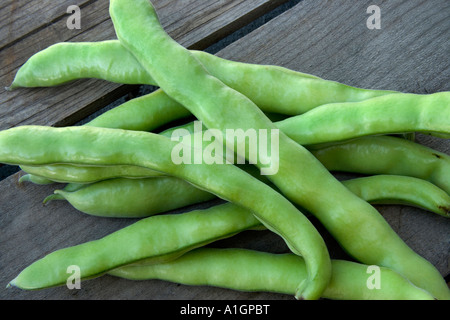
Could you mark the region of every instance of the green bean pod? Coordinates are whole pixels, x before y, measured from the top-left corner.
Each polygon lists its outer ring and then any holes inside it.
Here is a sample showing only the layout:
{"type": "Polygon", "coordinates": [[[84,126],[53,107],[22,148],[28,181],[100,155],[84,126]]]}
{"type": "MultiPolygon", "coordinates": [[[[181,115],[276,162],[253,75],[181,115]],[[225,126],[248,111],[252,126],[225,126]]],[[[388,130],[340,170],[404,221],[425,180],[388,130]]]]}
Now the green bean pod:
{"type": "Polygon", "coordinates": [[[168,173],[195,185],[199,188],[207,190],[218,197],[241,206],[253,212],[264,225],[281,236],[297,254],[301,253],[309,265],[320,267],[330,261],[327,248],[321,236],[312,224],[293,204],[272,188],[235,166],[215,164],[175,165],[171,158],[172,150],[178,145],[165,136],[139,131],[131,131],[84,126],[60,128],[37,126],[23,126],[0,131],[0,162],[9,164],[30,165],[45,165],[59,163],[68,163],[78,165],[134,165],[168,173]]]}
{"type": "Polygon", "coordinates": [[[156,214],[161,213],[214,199],[214,195],[206,191],[199,189],[184,181],[173,177],[153,177],[155,178],[133,179],[119,178],[106,180],[91,184],[74,191],[62,190],[55,190],[54,194],[47,197],[43,203],[53,200],[66,200],[79,211],[95,216],[106,217],[139,218],[150,216],[156,214]]]}
{"type": "Polygon", "coordinates": [[[298,116],[290,117],[277,123],[277,127],[298,143],[302,145],[310,145],[343,141],[370,135],[402,134],[412,132],[418,132],[432,135],[439,134],[450,134],[450,92],[439,92],[427,95],[405,94],[392,94],[365,100],[360,102],[346,103],[336,103],[323,105],[298,116]]]}
{"type": "MultiPolygon", "coordinates": [[[[120,178],[97,182],[73,191],[72,185],[68,185],[72,190],[56,190],[44,200],[44,204],[52,200],[65,200],[78,210],[84,213],[97,216],[108,217],[139,218],[161,213],[193,204],[204,202],[216,198],[207,191],[201,190],[177,178],[171,177],[132,179],[120,178]]],[[[413,177],[390,175],[377,175],[346,180],[341,182],[351,191],[361,198],[372,204],[393,204],[413,206],[446,217],[450,217],[450,195],[430,182],[413,177]]]]}
{"type": "MultiPolygon", "coordinates": [[[[335,81],[325,80],[315,76],[272,65],[262,65],[236,62],[218,57],[205,52],[192,50],[191,52],[205,67],[209,72],[230,87],[246,95],[258,105],[262,110],[292,115],[299,114],[326,103],[350,101],[359,101],[374,97],[392,93],[395,91],[366,89],[346,85],[335,81]]],[[[77,79],[90,78],[95,78],[123,84],[141,84],[158,85],[151,75],[146,71],[129,51],[125,49],[118,40],[108,40],[99,42],[68,42],[55,44],[33,55],[18,71],[9,89],[13,90],[22,87],[46,87],[64,84],[77,79]]],[[[167,104],[172,99],[166,96],[167,104]]]]}
{"type": "MultiPolygon", "coordinates": [[[[290,253],[276,254],[245,249],[233,249],[197,248],[174,260],[165,263],[149,265],[141,264],[126,266],[110,271],[109,275],[136,281],[156,279],[192,286],[211,286],[247,292],[272,292],[292,295],[295,291],[294,283],[299,282],[307,276],[304,260],[300,257],[290,253]]],[[[430,300],[434,299],[429,293],[415,286],[399,274],[387,268],[367,265],[343,260],[332,260],[332,279],[322,295],[322,298],[336,300],[430,300]]]]}
{"type": "Polygon", "coordinates": [[[428,181],[412,177],[392,175],[377,175],[373,176],[351,179],[343,181],[343,184],[358,196],[373,204],[397,204],[414,206],[435,213],[444,217],[450,217],[450,195],[443,190],[428,181]]]}
{"type": "Polygon", "coordinates": [[[261,224],[255,217],[246,210],[238,206],[227,203],[222,205],[202,210],[197,210],[180,214],[154,216],[140,220],[128,226],[99,239],[54,251],[31,264],[23,270],[11,281],[9,285],[28,290],[34,290],[65,285],[68,278],[67,270],[69,266],[75,265],[79,267],[81,280],[91,279],[102,275],[121,266],[128,265],[139,261],[149,263],[161,263],[175,258],[190,250],[233,235],[245,230],[254,229],[261,229],[261,224]]]}
{"type": "Polygon", "coordinates": [[[372,136],[370,137],[365,137],[329,146],[310,150],[314,155],[328,170],[336,172],[341,171],[358,173],[371,175],[384,174],[404,175],[419,178],[431,182],[449,194],[450,194],[450,156],[444,153],[414,142],[397,137],[387,136],[372,136]]]}

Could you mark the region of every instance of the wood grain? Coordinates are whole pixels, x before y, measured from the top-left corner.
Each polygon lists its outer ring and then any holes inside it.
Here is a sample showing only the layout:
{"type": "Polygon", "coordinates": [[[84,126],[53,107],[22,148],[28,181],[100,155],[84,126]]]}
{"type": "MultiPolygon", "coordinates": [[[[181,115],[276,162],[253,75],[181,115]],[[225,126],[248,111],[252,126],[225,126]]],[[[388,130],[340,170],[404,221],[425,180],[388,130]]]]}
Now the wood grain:
{"type": "MultiPolygon", "coordinates": [[[[344,0],[320,1],[304,0],[291,9],[219,52],[219,56],[239,61],[279,65],[360,87],[392,89],[408,92],[426,93],[449,90],[448,40],[450,31],[448,16],[448,1],[443,0],[428,2],[423,0],[405,1],[359,1],[350,3],[344,0]],[[382,11],[382,26],[380,30],[369,30],[366,26],[366,8],[372,4],[378,4],[382,11]]],[[[54,187],[17,183],[18,175],[14,175],[0,183],[1,204],[0,211],[0,283],[3,287],[25,267],[34,261],[57,249],[99,238],[132,223],[132,219],[101,219],[85,215],[77,211],[64,202],[51,202],[45,207],[40,203],[44,197],[53,192],[54,187]]],[[[59,299],[70,300],[93,299],[214,299],[274,299],[293,300],[292,296],[263,293],[247,293],[208,287],[190,287],[159,281],[133,282],[106,276],[84,282],[81,290],[69,290],[64,287],[35,291],[22,291],[16,288],[0,289],[0,299],[59,299]]],[[[436,266],[445,277],[450,273],[449,261],[450,225],[448,220],[421,210],[404,206],[377,206],[377,208],[406,243],[436,266]]],[[[286,252],[287,248],[278,236],[266,231],[243,232],[238,236],[213,244],[218,247],[242,247],[273,252],[286,252]]],[[[70,112],[61,116],[61,110],[50,111],[43,105],[60,103],[64,96],[58,96],[58,89],[53,88],[41,95],[50,102],[41,102],[32,99],[37,96],[22,94],[23,103],[43,104],[41,112],[14,109],[19,114],[17,123],[54,123],[69,116],[70,112]]],[[[448,153],[450,149],[450,142],[419,135],[419,142],[448,153]]],[[[338,258],[347,257],[325,230],[313,219],[329,246],[332,256],[338,258]]],[[[170,24],[172,14],[182,19],[183,14],[172,9],[165,23],[170,24]]],[[[82,110],[90,103],[87,97],[76,110],[82,110]]],[[[76,83],[88,91],[90,82],[76,83]]],[[[68,98],[81,99],[75,90],[68,98]]],[[[168,2],[160,1],[161,7],[170,6],[168,2]]],[[[91,36],[87,33],[79,37],[87,40],[91,36]]],[[[175,212],[182,212],[198,207],[189,207],[175,212]]],[[[107,32],[108,24],[105,20],[103,32],[107,32]]],[[[96,90],[109,91],[100,87],[95,83],[96,90]]],[[[7,125],[14,125],[15,121],[9,121],[7,125]]]]}

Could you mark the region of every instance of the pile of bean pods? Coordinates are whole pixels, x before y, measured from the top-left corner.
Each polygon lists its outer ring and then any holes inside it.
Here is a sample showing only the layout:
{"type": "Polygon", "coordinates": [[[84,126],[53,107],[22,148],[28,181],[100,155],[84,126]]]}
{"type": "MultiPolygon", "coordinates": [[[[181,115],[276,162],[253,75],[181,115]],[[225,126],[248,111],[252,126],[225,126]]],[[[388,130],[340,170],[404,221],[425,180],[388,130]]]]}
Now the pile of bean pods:
{"type": "MultiPolygon", "coordinates": [[[[292,294],[298,299],[450,299],[450,291],[443,277],[432,264],[409,248],[372,204],[393,203],[412,205],[445,217],[450,217],[450,156],[415,142],[411,137],[416,131],[447,140],[450,134],[450,91],[423,95],[358,88],[280,67],[233,62],[201,51],[190,51],[178,44],[165,32],[151,3],[147,0],[110,0],[110,13],[118,39],[93,43],[58,43],[35,54],[18,71],[10,89],[62,85],[76,79],[93,78],[125,84],[154,85],[158,90],[126,102],[83,125],[58,128],[32,125],[0,131],[0,162],[19,166],[26,174],[20,179],[38,184],[65,183],[65,187],[48,196],[44,201],[65,200],[82,212],[101,217],[141,218],[136,222],[101,239],[54,251],[24,269],[9,284],[26,290],[43,289],[66,284],[68,265],[79,265],[82,279],[91,279],[106,274],[133,280],[160,279],[190,285],[208,285],[247,291],[266,291],[292,294]],[[175,129],[183,130],[186,139],[196,139],[208,129],[272,130],[279,133],[279,149],[276,164],[279,171],[270,175],[261,175],[266,157],[258,151],[256,163],[230,164],[215,163],[175,164],[170,157],[177,144],[171,137],[175,129]],[[244,231],[263,229],[273,231],[285,241],[291,253],[279,254],[237,248],[215,249],[204,246],[244,231]],[[355,261],[332,260],[322,236],[309,220],[313,215],[355,261]],[[367,267],[379,266],[382,286],[378,291],[367,287],[367,267]],[[224,199],[223,203],[204,209],[171,214],[171,210],[215,199],[224,199]],[[335,171],[359,173],[362,177],[340,181],[333,175],[335,171]],[[186,124],[157,133],[158,128],[180,119],[186,119],[186,124]],[[189,120],[192,116],[204,125],[200,131],[189,120]]],[[[235,155],[249,160],[249,142],[245,140],[234,149],[235,155]]],[[[215,135],[216,139],[226,143],[227,135],[215,135]]]]}

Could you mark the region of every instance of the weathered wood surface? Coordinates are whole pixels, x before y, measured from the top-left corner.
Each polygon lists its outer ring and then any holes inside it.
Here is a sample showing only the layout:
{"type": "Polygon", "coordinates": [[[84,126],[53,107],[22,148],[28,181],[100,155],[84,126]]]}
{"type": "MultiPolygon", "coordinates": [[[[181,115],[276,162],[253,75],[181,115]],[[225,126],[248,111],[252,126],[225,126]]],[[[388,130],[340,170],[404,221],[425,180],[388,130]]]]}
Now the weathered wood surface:
{"type": "MultiPolygon", "coordinates": [[[[404,1],[361,1],[350,3],[346,1],[320,1],[304,0],[288,11],[220,51],[219,56],[239,61],[280,65],[326,78],[361,87],[399,90],[406,92],[427,93],[450,90],[448,51],[449,50],[450,22],[448,18],[449,3],[445,0],[429,2],[424,0],[404,1]],[[381,30],[370,30],[366,27],[367,7],[372,4],[379,5],[382,11],[381,30]]],[[[55,188],[17,183],[18,174],[0,182],[1,201],[0,218],[0,285],[4,286],[25,267],[34,261],[57,249],[99,238],[132,223],[131,219],[101,219],[82,214],[63,202],[53,202],[43,207],[40,201],[55,188]]],[[[263,293],[244,293],[216,288],[193,288],[159,281],[133,282],[105,276],[100,278],[83,282],[81,290],[69,290],[63,287],[31,292],[24,291],[14,288],[0,290],[0,298],[5,299],[293,299],[289,296],[263,293]]],[[[405,241],[415,250],[435,265],[445,277],[450,273],[449,263],[450,225],[448,220],[418,209],[402,206],[376,206],[382,214],[405,241]]],[[[280,239],[269,231],[247,232],[227,240],[217,242],[214,246],[236,246],[274,252],[284,252],[288,250],[280,239]]],[[[48,112],[40,118],[34,114],[23,122],[54,124],[69,116],[56,108],[53,114],[48,112]]],[[[420,142],[450,154],[450,144],[446,141],[420,136],[420,142]]],[[[346,257],[318,224],[327,241],[334,257],[346,257]]],[[[64,89],[46,89],[42,96],[52,100],[54,105],[58,105],[58,93],[64,89]]],[[[35,102],[22,91],[24,102],[20,106],[35,102]]],[[[84,109],[90,102],[82,100],[79,104],[78,109],[84,109]]],[[[89,87],[88,82],[78,81],[77,88],[89,87]]],[[[81,41],[95,41],[86,32],[81,41]]],[[[180,17],[185,15],[181,9],[173,13],[180,17]]],[[[11,123],[5,122],[2,114],[2,127],[8,127],[11,123]]],[[[95,90],[101,90],[100,82],[96,81],[95,90]]],[[[75,99],[90,99],[79,96],[75,99]]],[[[166,21],[171,21],[168,13],[166,21]]]]}

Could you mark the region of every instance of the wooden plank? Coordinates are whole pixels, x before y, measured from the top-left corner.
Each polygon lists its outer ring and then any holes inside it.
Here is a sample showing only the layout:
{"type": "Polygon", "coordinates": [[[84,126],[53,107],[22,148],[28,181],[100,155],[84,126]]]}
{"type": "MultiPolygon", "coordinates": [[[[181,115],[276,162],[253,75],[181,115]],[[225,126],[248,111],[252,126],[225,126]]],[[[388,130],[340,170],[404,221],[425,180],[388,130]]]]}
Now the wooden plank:
{"type": "Polygon", "coordinates": [[[0,49],[12,44],[29,35],[37,30],[44,28],[53,21],[60,19],[67,14],[67,8],[71,5],[75,5],[81,8],[93,0],[69,0],[56,2],[49,0],[34,1],[18,0],[5,0],[0,8],[0,49]]]}
{"type": "Polygon", "coordinates": [[[216,55],[245,62],[275,64],[359,87],[396,90],[405,92],[426,93],[450,90],[450,61],[447,56],[450,51],[450,21],[448,17],[450,2],[446,1],[428,2],[424,0],[404,1],[364,1],[359,1],[350,6],[342,1],[321,1],[319,5],[312,5],[310,1],[303,1],[290,11],[277,17],[277,23],[269,23],[260,27],[258,31],[261,37],[249,35],[238,40],[236,44],[223,49],[216,55]],[[369,16],[365,11],[370,4],[379,5],[381,10],[381,30],[369,30],[366,25],[366,21],[369,16]]]}
{"type": "MultiPolygon", "coordinates": [[[[55,88],[21,89],[12,92],[0,91],[1,116],[0,129],[27,124],[56,125],[68,125],[76,123],[92,112],[100,109],[134,88],[97,80],[77,81],[77,82],[55,88]]],[[[156,0],[154,3],[162,24],[171,36],[185,46],[191,48],[202,49],[248,22],[287,0],[264,0],[252,1],[234,0],[207,2],[198,0],[170,1],[156,0]]],[[[46,15],[42,17],[49,24],[44,28],[37,26],[35,30],[28,32],[29,36],[0,50],[0,83],[4,88],[10,85],[19,67],[33,54],[57,42],[70,41],[98,41],[116,38],[108,11],[109,1],[91,1],[81,8],[82,30],[69,30],[66,26],[67,15],[55,13],[56,17],[46,15]]],[[[39,20],[40,10],[33,14],[28,14],[39,20]]],[[[5,7],[1,12],[6,15],[9,7],[5,7]]]]}
{"type": "MultiPolygon", "coordinates": [[[[447,3],[443,0],[430,3],[423,1],[360,1],[350,4],[344,0],[323,1],[321,7],[313,0],[304,0],[295,7],[218,53],[218,55],[240,61],[275,64],[319,75],[325,78],[359,86],[392,89],[413,92],[448,90],[448,62],[445,58],[448,51],[448,23],[441,18],[447,3]],[[382,7],[382,30],[365,30],[366,8],[373,3],[382,7]],[[418,29],[411,31],[411,20],[418,29]],[[411,47],[415,54],[406,49],[411,47]]],[[[101,219],[81,214],[63,202],[54,202],[42,208],[41,200],[53,191],[53,187],[34,186],[30,184],[18,185],[16,174],[0,183],[2,198],[0,217],[0,284],[6,285],[24,267],[53,250],[95,239],[130,224],[131,220],[101,219]]],[[[244,293],[215,288],[193,288],[159,281],[133,282],[107,276],[84,282],[81,290],[69,290],[64,287],[29,292],[16,289],[0,290],[0,299],[218,299],[284,299],[293,300],[291,296],[262,293],[244,293]]],[[[377,206],[380,212],[407,243],[419,253],[436,265],[443,275],[449,275],[448,257],[449,231],[449,221],[441,217],[416,209],[401,206],[377,206]]],[[[286,252],[287,248],[280,238],[269,232],[254,230],[213,245],[228,247],[235,246],[275,252],[286,252]]],[[[450,150],[448,142],[419,136],[421,142],[446,152],[450,150]]],[[[316,224],[324,235],[334,257],[345,256],[322,228],[316,224]]]]}

